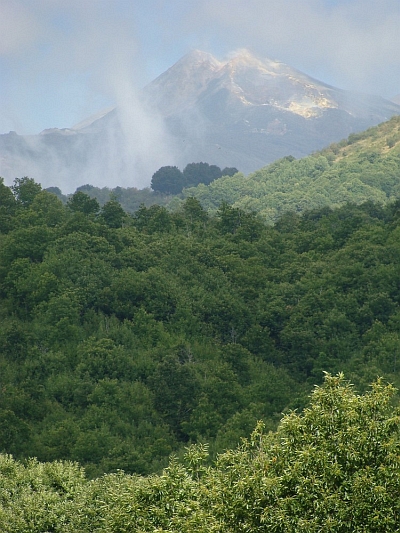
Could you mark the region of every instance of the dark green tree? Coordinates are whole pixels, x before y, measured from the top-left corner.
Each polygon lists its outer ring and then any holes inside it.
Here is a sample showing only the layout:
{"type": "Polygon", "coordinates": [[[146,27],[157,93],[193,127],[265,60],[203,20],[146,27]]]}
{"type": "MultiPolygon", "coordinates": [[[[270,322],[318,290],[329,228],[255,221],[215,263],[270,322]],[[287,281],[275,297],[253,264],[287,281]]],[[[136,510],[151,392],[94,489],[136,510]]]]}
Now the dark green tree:
{"type": "Polygon", "coordinates": [[[182,190],[185,185],[184,177],[181,171],[175,166],[163,166],[153,174],[151,181],[151,187],[153,191],[162,193],[167,194],[179,194],[182,190]]]}
{"type": "Polygon", "coordinates": [[[222,174],[221,170],[218,166],[214,165],[210,165],[207,163],[201,162],[199,163],[191,163],[187,165],[183,171],[183,175],[186,187],[190,187],[195,186],[201,183],[208,185],[209,184],[216,179],[220,178],[222,174]]]}
{"type": "Polygon", "coordinates": [[[55,195],[65,204],[67,201],[67,196],[63,194],[60,188],[58,187],[52,186],[54,187],[48,187],[44,190],[55,195]]]}
{"type": "Polygon", "coordinates": [[[238,173],[239,172],[237,168],[233,167],[226,167],[221,171],[221,175],[224,176],[232,176],[238,173]]]}
{"type": "Polygon", "coordinates": [[[136,213],[134,214],[133,219],[134,225],[143,232],[152,234],[158,232],[164,233],[170,231],[172,226],[172,217],[165,207],[157,205],[153,205],[147,208],[142,204],[136,213]]]}
{"type": "Polygon", "coordinates": [[[104,221],[108,227],[113,228],[118,228],[122,227],[126,214],[118,201],[114,199],[111,199],[103,205],[100,211],[100,216],[104,221]]]}
{"type": "Polygon", "coordinates": [[[100,206],[96,198],[91,198],[86,194],[80,191],[76,191],[71,198],[69,198],[67,202],[67,206],[71,211],[76,212],[80,212],[86,215],[95,215],[100,211],[100,206]]]}
{"type": "Polygon", "coordinates": [[[196,224],[203,224],[209,219],[207,212],[203,208],[200,202],[196,197],[190,197],[183,203],[182,210],[185,218],[190,224],[192,230],[196,224]]]}

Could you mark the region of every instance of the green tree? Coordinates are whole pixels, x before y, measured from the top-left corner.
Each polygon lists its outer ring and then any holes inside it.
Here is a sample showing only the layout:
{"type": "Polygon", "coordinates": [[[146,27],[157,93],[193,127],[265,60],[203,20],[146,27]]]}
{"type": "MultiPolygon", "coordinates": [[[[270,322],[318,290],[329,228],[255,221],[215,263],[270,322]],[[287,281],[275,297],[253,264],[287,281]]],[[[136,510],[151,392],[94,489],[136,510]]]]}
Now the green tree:
{"type": "Polygon", "coordinates": [[[185,185],[184,177],[181,171],[175,166],[163,166],[153,174],[151,181],[151,188],[156,192],[160,192],[166,194],[179,194],[182,190],[185,185]]]}
{"type": "Polygon", "coordinates": [[[134,225],[143,232],[152,234],[158,232],[162,233],[170,231],[172,224],[172,219],[170,214],[165,207],[157,205],[153,205],[147,208],[142,204],[136,213],[134,214],[133,219],[134,225]]]}
{"type": "Polygon", "coordinates": [[[39,194],[42,189],[41,185],[37,183],[31,178],[24,177],[22,178],[16,178],[11,188],[18,203],[24,207],[26,207],[30,205],[37,194],[39,194]]]}
{"type": "Polygon", "coordinates": [[[66,219],[66,212],[61,200],[54,195],[46,191],[42,191],[36,195],[30,205],[28,210],[21,215],[20,220],[20,225],[45,225],[51,227],[59,226],[66,219]]]}
{"type": "Polygon", "coordinates": [[[214,165],[210,165],[207,163],[199,162],[201,163],[191,163],[187,165],[183,171],[183,175],[186,187],[191,187],[196,186],[201,183],[208,185],[216,179],[220,178],[222,174],[221,170],[218,166],[214,165]]]}
{"type": "Polygon", "coordinates": [[[64,205],[67,201],[67,196],[63,194],[60,188],[59,187],[51,186],[53,187],[48,187],[44,190],[58,197],[63,203],[64,205]]]}
{"type": "Polygon", "coordinates": [[[103,205],[100,211],[100,216],[104,221],[108,227],[113,228],[118,228],[122,227],[123,223],[127,216],[125,212],[118,201],[114,199],[111,199],[103,205]]]}
{"type": "Polygon", "coordinates": [[[201,204],[198,199],[193,197],[189,197],[183,202],[182,207],[182,213],[186,221],[187,227],[191,230],[195,229],[196,226],[204,226],[208,219],[209,218],[207,212],[203,208],[201,204]]]}
{"type": "Polygon", "coordinates": [[[189,361],[182,364],[176,356],[168,355],[158,366],[150,382],[150,386],[154,393],[155,397],[155,406],[159,413],[163,416],[179,439],[186,441],[187,437],[186,433],[183,429],[184,423],[188,419],[197,399],[199,384],[195,372],[195,366],[189,361]]]}
{"type": "Polygon", "coordinates": [[[343,375],[332,376],[328,374],[322,387],[316,387],[312,395],[310,406],[300,414],[293,412],[283,418],[276,434],[267,436],[258,430],[237,452],[228,452],[219,459],[217,468],[221,468],[220,489],[216,510],[225,523],[226,530],[307,533],[319,531],[350,533],[357,531],[380,532],[394,532],[398,530],[400,506],[398,498],[400,487],[400,466],[399,413],[391,409],[390,405],[394,390],[392,386],[385,386],[380,379],[372,385],[371,391],[363,396],[357,395],[350,384],[344,380],[343,375]]]}
{"type": "Polygon", "coordinates": [[[238,173],[239,172],[237,168],[233,167],[225,167],[221,172],[221,176],[230,176],[230,177],[238,173]]]}
{"type": "Polygon", "coordinates": [[[6,233],[12,228],[13,224],[13,215],[15,214],[17,203],[11,189],[4,185],[4,181],[3,178],[0,178],[0,233],[6,233]]]}
{"type": "Polygon", "coordinates": [[[90,196],[86,194],[81,191],[77,191],[69,198],[67,202],[67,206],[71,211],[84,213],[86,215],[94,215],[99,212],[100,206],[96,198],[90,198],[90,196]]]}

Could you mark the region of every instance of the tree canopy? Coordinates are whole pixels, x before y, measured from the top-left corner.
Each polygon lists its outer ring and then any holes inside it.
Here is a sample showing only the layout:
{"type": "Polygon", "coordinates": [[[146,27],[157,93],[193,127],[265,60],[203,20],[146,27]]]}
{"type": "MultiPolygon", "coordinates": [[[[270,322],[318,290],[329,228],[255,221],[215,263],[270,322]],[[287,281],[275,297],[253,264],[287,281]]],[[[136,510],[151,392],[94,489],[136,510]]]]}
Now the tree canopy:
{"type": "Polygon", "coordinates": [[[151,187],[155,192],[159,192],[169,194],[179,194],[182,190],[185,185],[185,179],[182,172],[175,166],[163,166],[153,174],[151,181],[151,187]]]}
{"type": "Polygon", "coordinates": [[[80,462],[90,478],[122,468],[128,473],[146,475],[166,467],[171,452],[181,456],[187,444],[209,442],[210,460],[223,450],[235,447],[242,437],[248,437],[258,419],[264,420],[267,430],[275,430],[283,410],[304,406],[312,385],[321,383],[324,370],[333,373],[344,371],[361,390],[378,375],[399,386],[399,208],[398,201],[384,206],[370,202],[283,215],[272,228],[256,214],[222,202],[215,216],[208,214],[197,198],[188,198],[174,213],[162,206],[140,207],[133,216],[125,214],[115,198],[99,207],[84,191],[78,191],[76,204],[66,205],[55,195],[40,189],[28,203],[18,201],[12,189],[2,185],[0,189],[0,381],[0,452],[11,453],[18,460],[34,456],[40,461],[67,460],[80,462]]]}
{"type": "Polygon", "coordinates": [[[153,191],[168,194],[178,194],[182,192],[183,188],[188,187],[194,187],[201,183],[207,185],[224,175],[233,175],[238,172],[236,168],[230,168],[226,167],[223,172],[218,166],[201,162],[187,164],[182,173],[176,166],[166,166],[162,167],[153,174],[151,181],[151,187],[153,191]]]}
{"type": "Polygon", "coordinates": [[[364,395],[358,395],[341,374],[334,376],[326,374],[324,383],[314,389],[308,406],[300,413],[290,412],[283,417],[275,432],[265,433],[262,422],[238,447],[220,454],[213,465],[207,466],[208,446],[204,444],[186,446],[182,462],[172,457],[168,466],[162,473],[146,477],[128,475],[120,471],[88,482],[79,464],[67,462],[41,463],[33,459],[24,464],[7,455],[0,455],[0,473],[2,488],[0,507],[0,526],[2,531],[9,533],[52,531],[66,533],[139,531],[222,532],[242,532],[309,533],[317,531],[344,533],[367,531],[371,533],[390,533],[398,531],[400,505],[398,496],[400,488],[400,467],[399,412],[390,406],[395,389],[378,379],[364,395]]]}

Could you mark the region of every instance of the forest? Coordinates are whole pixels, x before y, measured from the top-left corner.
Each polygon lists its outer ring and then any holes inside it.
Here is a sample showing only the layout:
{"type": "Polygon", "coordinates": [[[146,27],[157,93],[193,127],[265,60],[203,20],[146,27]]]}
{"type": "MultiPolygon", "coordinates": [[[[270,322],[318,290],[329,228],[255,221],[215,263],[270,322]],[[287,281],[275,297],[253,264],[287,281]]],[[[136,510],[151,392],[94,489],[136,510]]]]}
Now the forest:
{"type": "Polygon", "coordinates": [[[145,477],[118,472],[105,475],[91,481],[86,478],[83,469],[76,463],[61,461],[41,463],[34,459],[24,462],[14,460],[10,455],[0,455],[0,472],[2,487],[0,506],[0,528],[5,533],[96,533],[149,532],[215,533],[236,532],[312,533],[318,531],[333,533],[389,533],[398,531],[400,507],[399,501],[400,477],[399,412],[391,406],[394,388],[377,379],[364,395],[359,395],[341,374],[334,376],[326,374],[323,386],[314,388],[307,408],[300,414],[291,412],[284,416],[275,432],[266,432],[262,423],[258,424],[248,439],[243,439],[239,446],[219,455],[213,465],[207,465],[208,449],[206,444],[188,445],[181,461],[172,456],[167,467],[159,474],[145,477]]]}
{"type": "Polygon", "coordinates": [[[355,205],[286,214],[273,226],[267,226],[258,216],[222,203],[215,216],[210,216],[195,198],[188,198],[179,210],[171,213],[163,206],[142,207],[133,215],[127,215],[114,199],[100,207],[97,201],[79,190],[65,204],[30,178],[20,178],[11,188],[1,185],[0,329],[1,373],[0,450],[21,458],[35,456],[41,461],[64,459],[81,462],[90,477],[122,469],[129,473],[148,474],[165,467],[172,452],[180,454],[188,443],[209,442],[211,457],[233,446],[250,433],[260,418],[272,431],[285,410],[304,407],[312,386],[322,381],[323,371],[342,372],[362,390],[379,375],[398,385],[400,270],[400,203],[355,205]]]}
{"type": "MultiPolygon", "coordinates": [[[[113,194],[98,200],[88,186],[62,199],[59,190],[45,190],[30,177],[17,178],[10,188],[0,179],[0,445],[0,529],[5,532],[96,531],[289,531],[395,531],[399,522],[398,403],[395,388],[400,386],[400,200],[396,199],[399,159],[393,121],[298,162],[289,157],[258,172],[278,182],[283,168],[301,169],[311,182],[316,161],[325,161],[318,171],[334,176],[338,165],[354,169],[355,178],[387,192],[382,196],[294,209],[292,203],[268,220],[264,212],[223,200],[211,210],[187,189],[173,199],[174,206],[141,204],[128,213],[113,194]],[[382,150],[365,163],[364,155],[371,152],[371,138],[382,150]]],[[[206,187],[238,178],[237,174],[217,179],[206,187]]]]}

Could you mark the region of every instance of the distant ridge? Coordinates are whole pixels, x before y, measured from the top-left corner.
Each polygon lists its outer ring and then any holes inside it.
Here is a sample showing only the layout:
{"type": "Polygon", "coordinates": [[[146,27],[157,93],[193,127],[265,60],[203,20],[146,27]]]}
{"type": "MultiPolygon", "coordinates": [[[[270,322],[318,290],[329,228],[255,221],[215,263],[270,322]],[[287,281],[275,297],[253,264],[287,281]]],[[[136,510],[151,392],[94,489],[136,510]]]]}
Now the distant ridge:
{"type": "Polygon", "coordinates": [[[71,129],[77,131],[86,128],[91,125],[95,122],[111,112],[115,109],[115,105],[104,109],[89,117],[80,122],[72,127],[71,129]]]}

